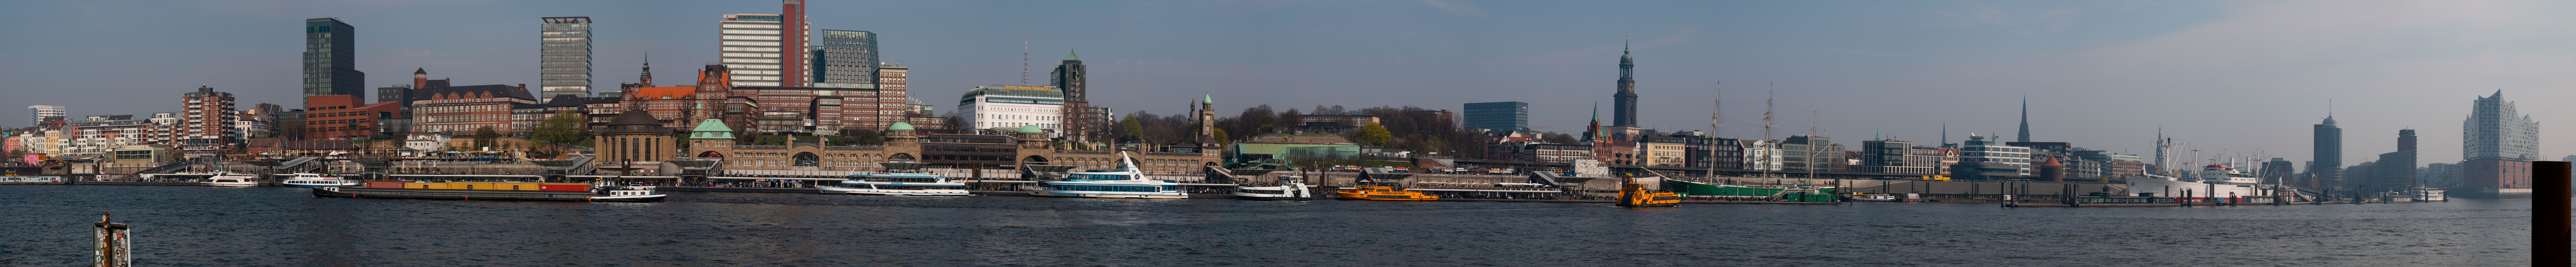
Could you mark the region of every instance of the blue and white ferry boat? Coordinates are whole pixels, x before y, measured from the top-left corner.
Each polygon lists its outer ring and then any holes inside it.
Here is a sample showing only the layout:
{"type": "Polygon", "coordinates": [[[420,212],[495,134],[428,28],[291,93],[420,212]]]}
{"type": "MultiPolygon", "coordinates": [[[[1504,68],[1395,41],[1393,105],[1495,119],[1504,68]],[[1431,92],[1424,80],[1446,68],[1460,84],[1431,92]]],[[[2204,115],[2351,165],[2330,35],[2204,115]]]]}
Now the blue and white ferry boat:
{"type": "Polygon", "coordinates": [[[295,173],[293,177],[284,181],[281,184],[288,187],[327,187],[354,186],[363,184],[363,181],[347,179],[336,175],[330,175],[310,173],[295,173]]]}
{"type": "Polygon", "coordinates": [[[820,193],[827,194],[879,195],[910,196],[963,196],[970,195],[965,182],[950,180],[940,175],[925,173],[871,173],[873,174],[850,175],[847,180],[841,181],[838,186],[816,186],[820,193]]]}
{"type": "Polygon", "coordinates": [[[1133,198],[1178,199],[1188,198],[1188,193],[1181,191],[1179,183],[1173,181],[1144,179],[1141,170],[1134,165],[1131,158],[1122,152],[1118,170],[1093,170],[1070,173],[1064,180],[1039,182],[1037,186],[1026,187],[1030,194],[1038,196],[1100,198],[1133,198]]]}

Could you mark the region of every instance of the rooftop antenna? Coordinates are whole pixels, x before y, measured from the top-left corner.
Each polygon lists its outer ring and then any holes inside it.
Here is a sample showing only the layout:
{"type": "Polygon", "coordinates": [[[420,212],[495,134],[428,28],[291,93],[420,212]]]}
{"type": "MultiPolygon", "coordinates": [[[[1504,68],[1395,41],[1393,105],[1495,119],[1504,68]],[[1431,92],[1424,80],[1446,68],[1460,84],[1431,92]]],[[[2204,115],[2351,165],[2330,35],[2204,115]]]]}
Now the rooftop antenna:
{"type": "Polygon", "coordinates": [[[1023,53],[1023,69],[1022,86],[1030,86],[1029,79],[1030,74],[1029,67],[1029,42],[1024,40],[1023,53]]]}

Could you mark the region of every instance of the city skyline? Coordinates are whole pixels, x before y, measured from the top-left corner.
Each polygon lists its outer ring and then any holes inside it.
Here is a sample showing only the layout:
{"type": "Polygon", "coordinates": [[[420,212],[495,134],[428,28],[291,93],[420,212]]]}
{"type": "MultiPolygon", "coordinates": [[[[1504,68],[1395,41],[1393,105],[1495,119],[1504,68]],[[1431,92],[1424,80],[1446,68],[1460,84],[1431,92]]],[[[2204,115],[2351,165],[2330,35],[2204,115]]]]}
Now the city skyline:
{"type": "MultiPolygon", "coordinates": [[[[1532,127],[1579,135],[1590,103],[1611,101],[1622,35],[1636,35],[1638,126],[1670,132],[1708,129],[1702,116],[1721,79],[1726,86],[1726,137],[1759,138],[1764,90],[1779,88],[1775,138],[1804,134],[1809,121],[1849,146],[1878,131],[1919,144],[1943,144],[1939,124],[1953,125],[1952,137],[2014,131],[2014,96],[2030,95],[2031,139],[2131,154],[2149,154],[2156,126],[2211,153],[2262,149],[2272,156],[2306,161],[2308,126],[2325,117],[2328,99],[2344,105],[2335,116],[2348,132],[2378,135],[2406,128],[2423,130],[2422,143],[2460,143],[2459,123],[2474,99],[2501,89],[2510,101],[2568,99],[2576,57],[2560,45],[2576,39],[2576,21],[2540,11],[2570,7],[2554,2],[2453,2],[2433,3],[2243,2],[2030,3],[1919,2],[1882,4],[1639,2],[1577,6],[1451,2],[1212,3],[1148,2],[1121,4],[981,2],[934,3],[815,1],[812,27],[882,32],[883,60],[922,70],[911,81],[923,102],[940,103],[976,86],[1012,84],[1022,64],[1016,41],[1029,41],[1036,56],[1080,50],[1089,54],[1091,101],[1118,111],[1178,115],[1185,110],[1167,104],[1218,87],[1219,111],[1268,104],[1277,108],[1409,106],[1448,110],[1470,102],[1528,101],[1532,127]],[[973,21],[942,19],[959,13],[1033,15],[973,21]],[[1518,38],[1538,31],[1547,38],[1518,38]]],[[[0,42],[0,61],[31,63],[0,66],[13,105],[68,105],[72,117],[177,111],[178,95],[204,84],[238,95],[241,102],[297,106],[296,51],[282,26],[311,18],[337,17],[368,32],[357,39],[358,71],[400,74],[412,67],[478,84],[539,84],[532,17],[597,16],[594,58],[594,84],[630,83],[645,54],[664,54],[666,75],[716,61],[716,23],[723,14],[778,14],[777,1],[488,3],[403,3],[274,2],[267,5],[166,5],[145,1],[35,3],[0,13],[22,23],[131,12],[143,19],[4,30],[14,36],[68,35],[97,38],[80,42],[0,42]],[[433,14],[470,12],[491,20],[451,20],[433,14]],[[116,36],[93,33],[149,30],[169,35],[116,36]],[[73,87],[101,94],[41,93],[73,87]],[[105,73],[163,73],[109,79],[105,73]]],[[[2571,107],[2532,104],[2520,111],[2542,124],[2540,158],[2576,154],[2568,131],[2547,128],[2571,107]]],[[[2346,142],[2343,163],[2396,149],[2386,142],[2346,142]]],[[[2422,162],[2456,162],[2457,146],[2424,145],[2422,162]]],[[[408,83],[380,75],[361,88],[408,83]]],[[[1041,72],[1055,62],[1034,56],[1026,62],[1041,72]]]]}

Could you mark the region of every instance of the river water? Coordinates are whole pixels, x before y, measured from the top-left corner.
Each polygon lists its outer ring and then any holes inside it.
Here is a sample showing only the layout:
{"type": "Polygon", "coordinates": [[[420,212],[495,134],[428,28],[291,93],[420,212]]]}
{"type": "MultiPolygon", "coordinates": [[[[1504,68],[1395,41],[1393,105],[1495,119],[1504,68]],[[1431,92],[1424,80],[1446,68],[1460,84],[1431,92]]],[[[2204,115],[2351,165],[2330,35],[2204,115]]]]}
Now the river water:
{"type": "Polygon", "coordinates": [[[1992,204],[1864,203],[1841,205],[1686,205],[1675,208],[1626,209],[1600,204],[1561,203],[1175,200],[1130,200],[1009,197],[884,197],[807,194],[674,192],[666,203],[517,202],[311,198],[300,188],[222,188],[178,186],[0,185],[0,266],[68,266],[88,263],[87,225],[104,211],[133,226],[137,266],[838,266],[871,265],[1135,266],[1347,266],[1374,265],[1488,266],[1835,265],[2113,266],[2426,266],[2528,266],[2531,201],[2459,199],[2445,203],[2214,207],[2071,208],[2002,208],[1992,204]]]}

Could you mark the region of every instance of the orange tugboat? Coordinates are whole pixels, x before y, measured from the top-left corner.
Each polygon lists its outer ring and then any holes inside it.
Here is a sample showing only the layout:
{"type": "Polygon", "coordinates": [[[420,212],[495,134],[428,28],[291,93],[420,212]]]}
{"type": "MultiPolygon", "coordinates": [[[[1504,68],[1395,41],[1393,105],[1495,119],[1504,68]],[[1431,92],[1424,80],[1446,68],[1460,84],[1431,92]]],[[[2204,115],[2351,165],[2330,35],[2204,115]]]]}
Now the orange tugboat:
{"type": "Polygon", "coordinates": [[[1648,184],[1635,182],[1633,178],[1624,178],[1619,197],[1615,205],[1619,207],[1675,207],[1680,201],[1678,194],[1673,192],[1654,192],[1648,189],[1648,184]]]}
{"type": "Polygon", "coordinates": [[[1387,186],[1368,186],[1362,187],[1339,189],[1336,193],[1338,197],[1345,199],[1368,200],[1411,201],[1436,201],[1440,197],[1424,194],[1417,190],[1387,186]]]}
{"type": "Polygon", "coordinates": [[[1341,199],[1364,200],[1408,201],[1439,201],[1439,196],[1425,194],[1421,191],[1408,188],[1402,181],[1414,174],[1404,172],[1400,170],[1392,170],[1385,168],[1365,168],[1357,178],[1354,186],[1345,187],[1336,191],[1336,195],[1341,199]]]}

